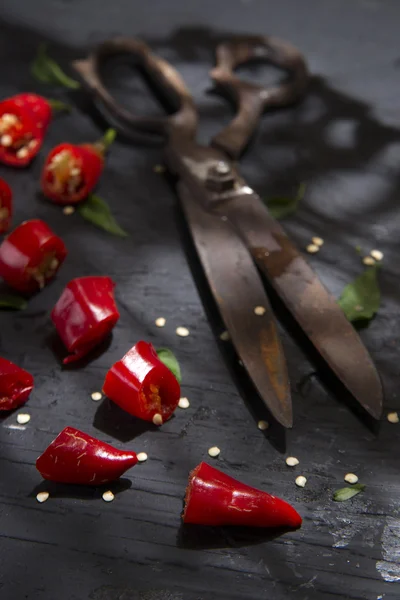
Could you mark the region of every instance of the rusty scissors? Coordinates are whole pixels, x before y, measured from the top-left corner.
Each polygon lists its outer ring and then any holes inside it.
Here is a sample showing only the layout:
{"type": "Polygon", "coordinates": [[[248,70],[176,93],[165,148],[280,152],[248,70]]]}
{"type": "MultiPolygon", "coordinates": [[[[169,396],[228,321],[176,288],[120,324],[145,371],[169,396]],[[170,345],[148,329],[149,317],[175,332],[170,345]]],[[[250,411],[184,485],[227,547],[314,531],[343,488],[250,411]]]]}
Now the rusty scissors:
{"type": "Polygon", "coordinates": [[[339,379],[370,415],[379,420],[382,409],[382,390],[380,380],[369,353],[331,294],[326,289],[279,224],[270,214],[261,199],[239,174],[237,162],[248,143],[263,112],[269,108],[287,106],[299,100],[305,93],[309,77],[305,61],[299,51],[286,42],[269,37],[240,37],[216,46],[217,62],[210,74],[218,91],[232,99],[236,107],[236,113],[232,121],[212,139],[209,146],[199,145],[195,139],[198,117],[193,99],[177,71],[166,61],[154,55],[142,41],[131,38],[116,38],[106,41],[93,50],[87,59],[76,61],[72,64],[87,86],[104,105],[107,111],[122,127],[165,136],[165,158],[168,169],[178,177],[177,191],[194,243],[215,300],[235,348],[261,397],[276,420],[287,428],[292,426],[292,407],[287,367],[274,315],[257,268],[265,275],[319,353],[339,379]],[[114,55],[131,54],[160,93],[172,102],[175,113],[162,117],[139,117],[118,103],[103,83],[101,69],[105,61],[114,55]],[[287,77],[279,84],[263,87],[241,80],[234,72],[238,66],[251,60],[266,60],[287,73],[287,77]]]}

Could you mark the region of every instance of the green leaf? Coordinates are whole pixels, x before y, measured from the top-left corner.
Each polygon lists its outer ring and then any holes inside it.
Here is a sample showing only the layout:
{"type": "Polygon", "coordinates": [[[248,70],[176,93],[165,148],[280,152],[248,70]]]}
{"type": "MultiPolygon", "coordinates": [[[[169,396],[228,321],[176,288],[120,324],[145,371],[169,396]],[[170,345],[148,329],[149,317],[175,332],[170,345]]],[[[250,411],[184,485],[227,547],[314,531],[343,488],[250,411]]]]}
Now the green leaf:
{"type": "Polygon", "coordinates": [[[342,502],[350,499],[364,490],[366,486],[365,484],[356,484],[351,487],[345,487],[335,491],[333,495],[333,500],[338,502],[342,502]]]}
{"type": "Polygon", "coordinates": [[[115,129],[111,128],[106,131],[101,141],[104,146],[105,150],[106,149],[113,143],[116,137],[117,133],[115,129]]]}
{"type": "Polygon", "coordinates": [[[181,372],[179,364],[175,356],[172,351],[167,348],[158,348],[156,352],[160,361],[164,363],[170,370],[174,375],[180,384],[182,379],[181,376],[181,372]]]}
{"type": "Polygon", "coordinates": [[[50,99],[48,98],[46,99],[54,111],[61,111],[70,112],[72,111],[72,107],[68,104],[56,99],[50,99]]]}
{"type": "Polygon", "coordinates": [[[47,55],[47,46],[43,43],[39,46],[37,54],[31,66],[31,72],[34,78],[43,83],[54,84],[69,88],[70,89],[77,89],[81,87],[79,82],[66,75],[55,61],[47,55]]]}
{"type": "Polygon", "coordinates": [[[272,216],[277,219],[281,219],[288,216],[296,211],[300,202],[304,197],[306,189],[306,185],[303,183],[301,183],[298,189],[296,196],[291,198],[283,197],[277,197],[267,200],[268,209],[271,215],[272,216]]]}
{"type": "Polygon", "coordinates": [[[0,309],[23,310],[27,307],[28,303],[24,297],[12,294],[0,294],[0,309]]]}
{"type": "Polygon", "coordinates": [[[338,301],[338,303],[344,312],[348,320],[352,322],[365,319],[370,320],[378,310],[380,305],[380,292],[377,279],[377,274],[378,266],[376,265],[368,268],[350,284],[346,285],[338,301]]]}
{"type": "Polygon", "coordinates": [[[128,235],[118,224],[112,214],[108,205],[105,200],[94,194],[90,194],[85,202],[79,205],[77,209],[80,215],[85,219],[93,224],[97,227],[106,231],[111,234],[121,237],[127,237],[128,235]]]}

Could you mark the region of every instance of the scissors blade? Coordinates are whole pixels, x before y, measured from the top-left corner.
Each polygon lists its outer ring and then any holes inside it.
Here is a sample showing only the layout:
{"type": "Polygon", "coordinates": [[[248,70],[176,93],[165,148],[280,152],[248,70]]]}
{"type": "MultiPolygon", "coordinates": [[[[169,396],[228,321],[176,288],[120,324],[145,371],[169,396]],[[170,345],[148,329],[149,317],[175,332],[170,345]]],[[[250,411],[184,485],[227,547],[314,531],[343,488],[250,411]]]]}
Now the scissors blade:
{"type": "Polygon", "coordinates": [[[333,297],[327,290],[301,254],[291,242],[280,225],[270,214],[259,196],[247,187],[248,194],[236,197],[228,202],[221,209],[238,233],[250,251],[256,263],[272,284],[310,340],[334,372],[365,410],[377,420],[382,414],[383,395],[380,379],[371,357],[354,328],[347,319],[333,297]]]}
{"type": "Polygon", "coordinates": [[[191,195],[184,183],[180,182],[177,187],[183,210],[201,262],[209,283],[211,290],[231,339],[250,377],[264,402],[276,420],[285,427],[292,427],[292,407],[286,362],[280,340],[275,319],[259,275],[249,252],[229,223],[205,211],[191,195]],[[265,314],[257,316],[253,311],[256,306],[265,307],[265,314]]]}

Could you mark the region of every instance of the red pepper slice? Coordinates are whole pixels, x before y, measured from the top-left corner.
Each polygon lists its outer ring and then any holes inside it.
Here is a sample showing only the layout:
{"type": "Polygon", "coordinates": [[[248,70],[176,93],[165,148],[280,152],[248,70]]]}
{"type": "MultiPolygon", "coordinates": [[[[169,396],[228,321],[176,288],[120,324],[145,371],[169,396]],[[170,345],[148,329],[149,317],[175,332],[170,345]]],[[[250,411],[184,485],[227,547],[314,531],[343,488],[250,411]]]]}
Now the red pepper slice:
{"type": "Polygon", "coordinates": [[[0,234],[7,232],[11,224],[13,208],[12,203],[12,191],[7,182],[0,178],[0,234]]]}
{"type": "Polygon", "coordinates": [[[58,333],[67,349],[71,354],[63,360],[64,365],[76,361],[86,355],[105,338],[112,330],[119,318],[119,314],[115,301],[113,291],[115,284],[108,276],[89,276],[74,279],[68,283],[61,296],[54,307],[51,316],[58,333]]]}
{"type": "Polygon", "coordinates": [[[41,289],[54,277],[67,255],[67,251],[61,238],[55,235],[45,222],[35,219],[24,222],[15,229],[5,238],[0,246],[0,275],[9,286],[23,293],[32,293],[41,289]]]}
{"type": "Polygon", "coordinates": [[[183,522],[211,526],[234,525],[256,527],[288,527],[297,528],[301,526],[302,519],[295,509],[286,502],[265,492],[249,486],[202,462],[190,473],[188,486],[186,492],[183,522]]]}
{"type": "Polygon", "coordinates": [[[75,145],[68,143],[63,143],[54,148],[47,157],[42,174],[41,182],[44,195],[55,203],[61,205],[73,205],[85,200],[97,184],[104,166],[104,149],[102,144],[91,144],[75,145]]]}
{"type": "Polygon", "coordinates": [[[62,483],[91,485],[95,486],[113,481],[120,477],[138,462],[135,452],[120,450],[81,431],[72,427],[65,427],[36,461],[36,467],[44,479],[62,483]]]}
{"type": "Polygon", "coordinates": [[[10,98],[16,105],[29,112],[34,120],[37,127],[42,131],[43,137],[52,118],[52,107],[46,98],[30,92],[28,93],[21,93],[10,98]]]}
{"type": "Polygon", "coordinates": [[[0,102],[0,162],[10,166],[21,167],[27,166],[39,152],[43,141],[43,132],[37,124],[32,112],[25,107],[17,104],[13,98],[0,102]]]}
{"type": "Polygon", "coordinates": [[[34,382],[33,377],[30,373],[19,367],[10,361],[0,357],[0,411],[7,411],[12,410],[22,405],[27,401],[34,386],[34,382]]]}
{"type": "Polygon", "coordinates": [[[160,425],[171,417],[178,404],[180,396],[180,386],[177,380],[170,370],[160,361],[152,345],[144,341],[138,341],[122,359],[114,364],[107,373],[103,387],[103,392],[129,414],[154,423],[160,425]]]}

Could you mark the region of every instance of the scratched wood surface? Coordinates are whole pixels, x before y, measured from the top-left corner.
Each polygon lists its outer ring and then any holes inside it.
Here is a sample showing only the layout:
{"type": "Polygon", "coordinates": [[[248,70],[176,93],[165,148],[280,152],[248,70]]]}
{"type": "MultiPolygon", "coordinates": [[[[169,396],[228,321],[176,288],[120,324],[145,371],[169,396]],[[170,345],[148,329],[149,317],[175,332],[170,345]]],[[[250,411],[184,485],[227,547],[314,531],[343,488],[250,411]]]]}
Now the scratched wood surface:
{"type": "MultiPolygon", "coordinates": [[[[281,328],[292,385],[295,425],[285,436],[273,426],[265,435],[255,425],[264,416],[230,347],[219,342],[220,325],[211,304],[176,202],[172,184],[152,169],[163,159],[160,148],[140,147],[120,138],[111,151],[99,190],[130,235],[125,241],[101,233],[76,215],[68,217],[41,198],[37,184],[44,153],[58,142],[96,140],[105,125],[84,94],[66,94],[31,82],[28,65],[40,41],[48,41],[55,56],[64,63],[81,55],[92,44],[116,33],[140,35],[179,68],[198,102],[202,118],[202,140],[228,121],[229,110],[223,99],[205,94],[215,38],[234,32],[270,33],[290,40],[306,53],[314,76],[307,99],[295,109],[266,116],[243,163],[243,173],[262,195],[293,194],[300,182],[307,182],[307,195],[296,214],[283,224],[302,248],[314,234],[326,239],[322,251],[309,259],[334,295],[363,268],[354,246],[382,249],[386,256],[379,276],[383,303],[377,317],[361,334],[379,369],[385,389],[385,412],[399,409],[399,317],[400,51],[398,41],[400,6],[397,0],[306,0],[282,0],[278,3],[255,0],[204,0],[200,3],[124,0],[102,3],[91,0],[38,0],[34,2],[3,0],[0,18],[0,96],[30,89],[73,102],[74,113],[54,119],[41,157],[23,173],[0,168],[15,190],[15,224],[32,217],[42,218],[64,238],[70,254],[56,281],[32,300],[26,313],[0,313],[0,353],[35,374],[36,387],[26,407],[32,418],[23,430],[16,428],[16,413],[0,420],[0,596],[2,600],[124,600],[287,599],[312,600],[340,598],[394,600],[400,598],[400,500],[399,455],[400,427],[383,420],[377,432],[351,411],[346,400],[314,362],[284,313],[281,328]],[[188,473],[214,444],[222,449],[216,464],[229,473],[291,501],[305,518],[301,530],[283,535],[256,535],[223,530],[201,531],[181,528],[180,513],[188,473]],[[90,393],[101,388],[106,369],[140,338],[175,350],[183,370],[183,392],[192,405],[158,430],[135,421],[107,402],[93,403],[90,393]],[[80,368],[62,370],[48,312],[71,277],[88,274],[108,274],[115,278],[121,317],[108,348],[80,368]],[[101,500],[102,490],[44,484],[34,466],[35,459],[64,426],[72,425],[115,445],[149,453],[149,462],[137,466],[112,488],[117,495],[109,505],[101,500]],[[330,499],[348,471],[356,472],[367,491],[347,503],[337,504],[330,499]],[[42,506],[35,501],[37,491],[49,489],[52,497],[42,506]],[[300,465],[293,471],[283,461],[288,454],[299,457],[300,465]],[[178,325],[187,326],[192,334],[183,340],[173,333],[178,325]],[[305,489],[295,488],[294,479],[300,473],[309,478],[305,489]],[[168,319],[164,330],[153,326],[158,315],[168,319]]],[[[142,88],[130,78],[127,88],[143,110],[142,88]]],[[[114,67],[115,74],[128,74],[126,67],[114,67]]]]}

